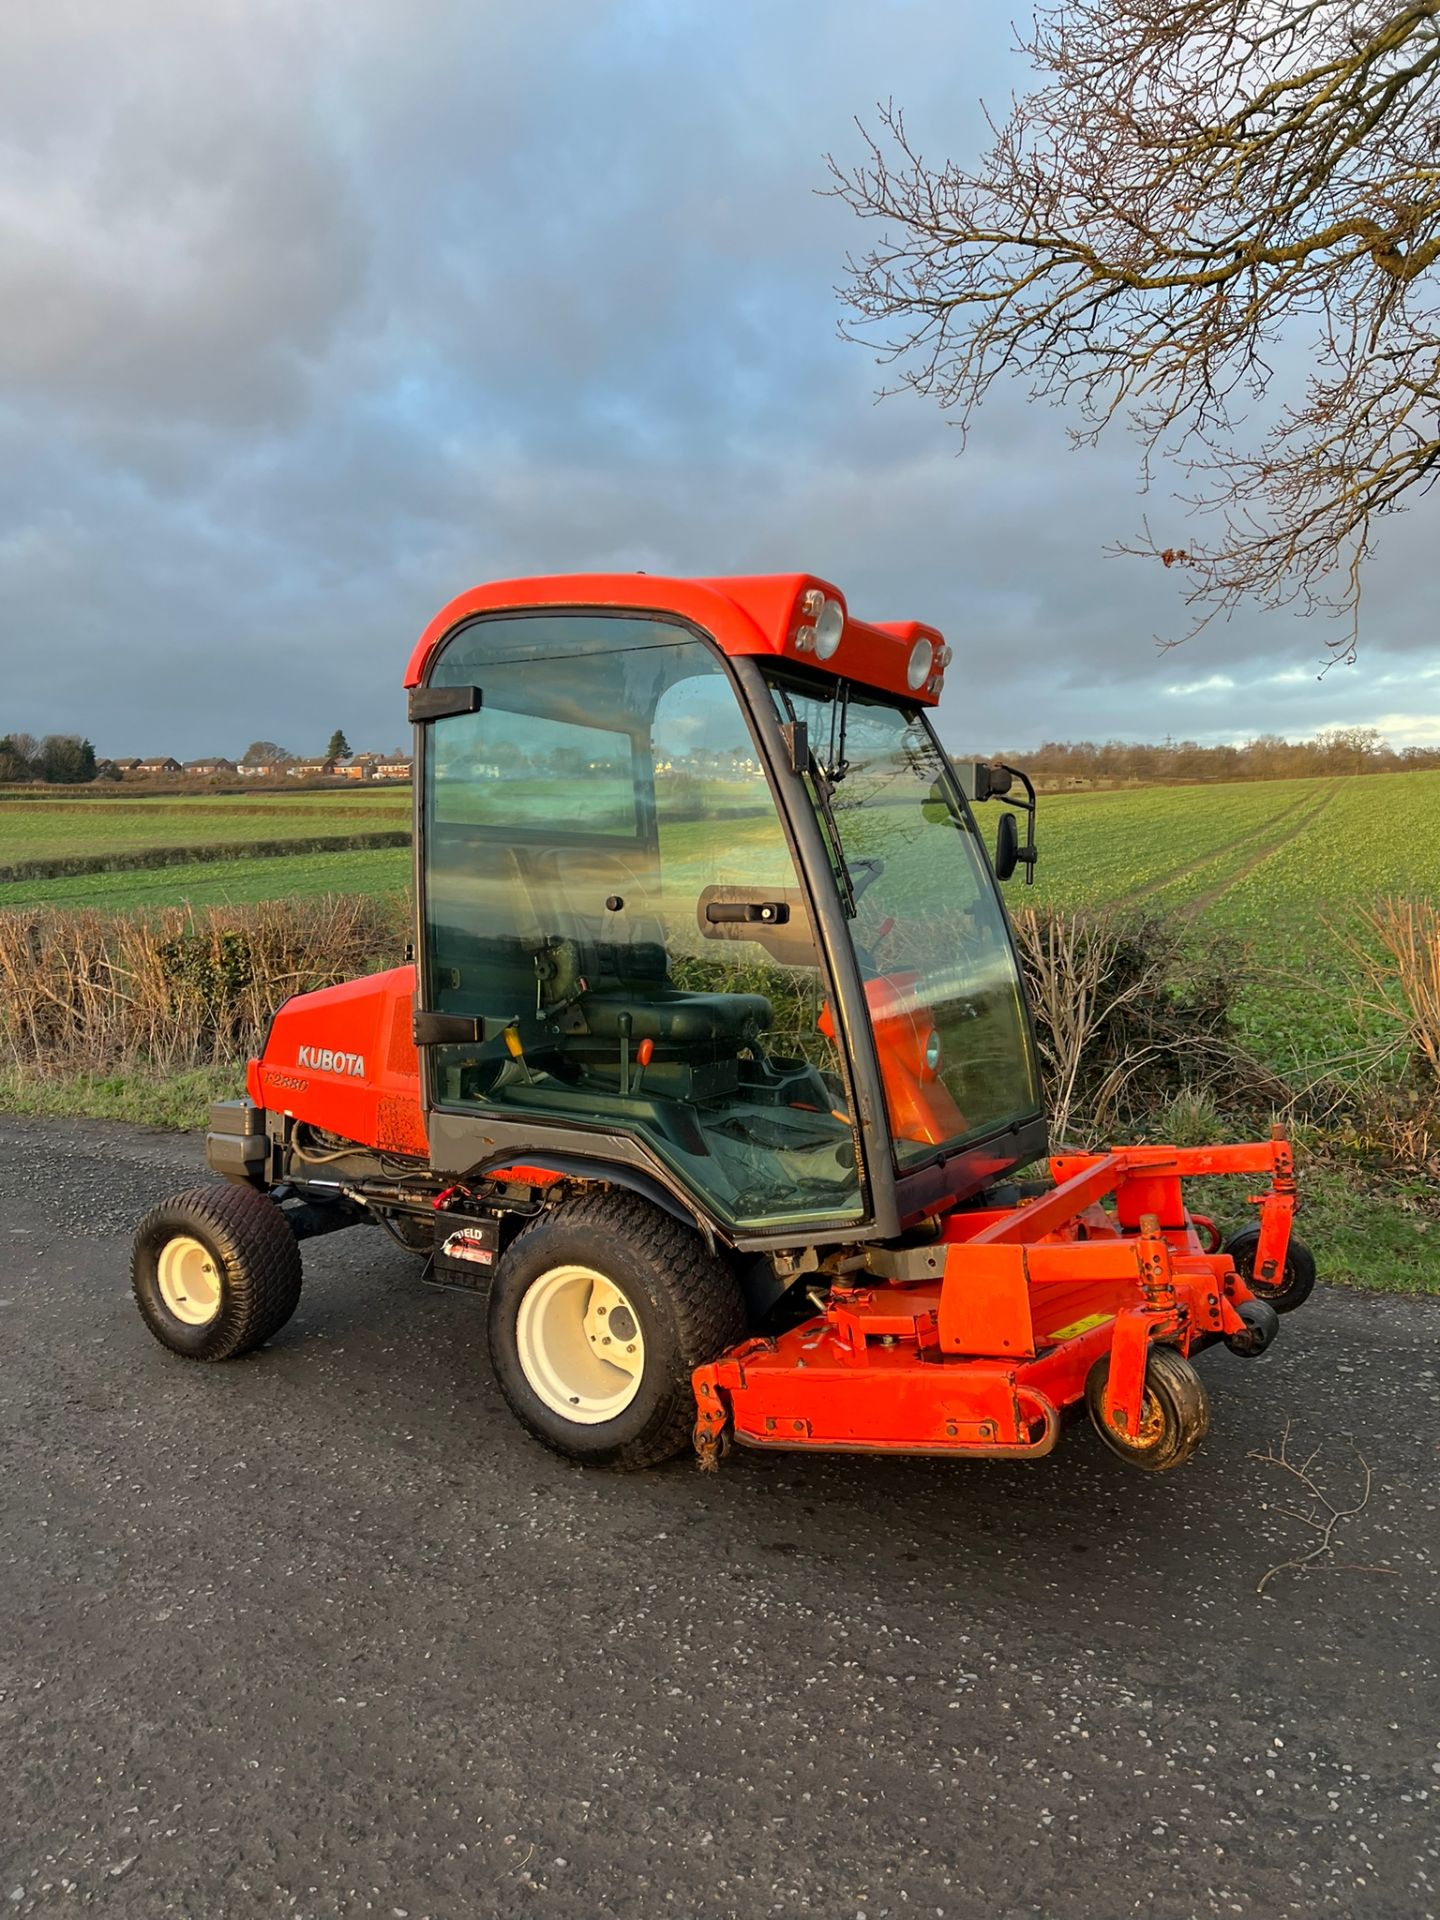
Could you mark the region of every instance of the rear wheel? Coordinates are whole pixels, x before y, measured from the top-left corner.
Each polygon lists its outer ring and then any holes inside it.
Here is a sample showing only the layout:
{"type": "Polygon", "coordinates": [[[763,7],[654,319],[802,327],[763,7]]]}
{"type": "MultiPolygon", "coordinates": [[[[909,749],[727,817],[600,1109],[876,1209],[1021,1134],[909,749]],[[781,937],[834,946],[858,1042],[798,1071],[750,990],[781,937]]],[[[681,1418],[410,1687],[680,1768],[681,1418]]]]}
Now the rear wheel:
{"type": "Polygon", "coordinates": [[[1260,1235],[1259,1224],[1250,1224],[1230,1235],[1224,1245],[1224,1252],[1229,1255],[1242,1279],[1258,1299],[1265,1301],[1278,1313],[1293,1311],[1307,1300],[1316,1283],[1316,1266],[1313,1254],[1304,1242],[1292,1235],[1289,1240],[1283,1271],[1278,1280],[1268,1281],[1256,1277],[1254,1270],[1260,1235]]]}
{"type": "Polygon", "coordinates": [[[299,1301],[302,1280],[300,1252],[292,1230],[272,1201],[248,1185],[205,1186],[182,1192],[152,1209],[137,1226],[132,1248],[131,1279],[136,1303],[149,1329],[170,1351],[207,1362],[234,1358],[264,1343],[288,1321],[299,1301]]]}
{"type": "Polygon", "coordinates": [[[1147,1359],[1144,1394],[1139,1430],[1133,1437],[1115,1428],[1106,1415],[1104,1397],[1110,1370],[1110,1356],[1106,1353],[1092,1368],[1086,1382],[1086,1407],[1092,1422],[1105,1443],[1125,1461],[1146,1471],[1165,1471],[1183,1464],[1193,1453],[1208,1430],[1208,1399],[1198,1373],[1174,1347],[1152,1346],[1147,1359]]]}
{"type": "Polygon", "coordinates": [[[742,1337],[746,1322],[738,1283],[718,1258],[708,1252],[693,1231],[633,1195],[609,1192],[564,1202],[523,1231],[507,1251],[496,1274],[489,1305],[489,1348],[498,1383],[512,1411],[536,1439],[577,1461],[633,1469],[659,1463],[689,1445],[696,1415],[690,1374],[742,1337]]]}

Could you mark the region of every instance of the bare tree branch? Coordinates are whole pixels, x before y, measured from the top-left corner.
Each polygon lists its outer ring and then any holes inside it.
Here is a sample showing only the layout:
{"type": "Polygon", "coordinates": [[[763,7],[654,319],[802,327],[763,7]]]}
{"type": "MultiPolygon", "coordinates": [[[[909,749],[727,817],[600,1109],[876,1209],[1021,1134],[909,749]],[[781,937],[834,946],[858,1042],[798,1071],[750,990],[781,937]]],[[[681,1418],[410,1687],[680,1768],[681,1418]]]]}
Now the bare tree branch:
{"type": "MultiPolygon", "coordinates": [[[[1287,1419],[1278,1450],[1249,1454],[1249,1458],[1291,1474],[1310,1503],[1306,1510],[1276,1506],[1275,1511],[1310,1528],[1317,1537],[1309,1551],[1271,1567],[1257,1583],[1256,1592],[1263,1595],[1270,1581],[1283,1571],[1306,1572],[1333,1549],[1335,1532],[1343,1523],[1359,1514],[1368,1502],[1373,1479],[1372,1469],[1352,1440],[1350,1444],[1363,1475],[1357,1496],[1350,1506],[1337,1506],[1326,1494],[1312,1472],[1320,1452],[1316,1446],[1302,1462],[1293,1461],[1288,1453],[1291,1425],[1287,1419]]],[[[1393,1575],[1397,1570],[1385,1564],[1359,1565],[1331,1562],[1332,1570],[1393,1575]]]]}
{"type": "Polygon", "coordinates": [[[1440,474],[1440,104],[1440,0],[1060,0],[1041,9],[1023,48],[1045,81],[992,124],[993,144],[978,170],[926,163],[890,102],[856,166],[830,161],[834,192],[860,215],[883,222],[880,240],[848,264],[849,335],[876,345],[907,387],[934,398],[965,427],[1001,373],[1024,378],[1034,395],[1075,409],[1075,441],[1089,444],[1120,414],[1140,437],[1144,477],[1155,454],[1178,460],[1195,485],[1186,507],[1210,518],[1213,537],[1181,546],[1143,538],[1120,547],[1187,568],[1197,626],[1247,599],[1347,615],[1337,653],[1353,656],[1363,564],[1372,550],[1375,521],[1440,474]],[[1280,341],[1309,348],[1301,393],[1265,410],[1280,341]]]}

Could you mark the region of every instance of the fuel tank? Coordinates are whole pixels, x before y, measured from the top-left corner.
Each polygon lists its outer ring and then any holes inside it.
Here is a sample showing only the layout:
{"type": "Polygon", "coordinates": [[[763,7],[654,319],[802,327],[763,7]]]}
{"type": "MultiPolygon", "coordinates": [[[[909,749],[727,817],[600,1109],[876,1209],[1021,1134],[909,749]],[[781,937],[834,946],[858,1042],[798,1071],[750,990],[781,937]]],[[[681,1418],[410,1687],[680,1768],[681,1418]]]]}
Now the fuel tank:
{"type": "Polygon", "coordinates": [[[411,1031],[417,972],[411,965],[289,998],[275,1013],[261,1057],[248,1062],[247,1090],[253,1102],[348,1139],[387,1152],[428,1156],[428,1140],[420,1092],[419,1065],[411,1031]]]}

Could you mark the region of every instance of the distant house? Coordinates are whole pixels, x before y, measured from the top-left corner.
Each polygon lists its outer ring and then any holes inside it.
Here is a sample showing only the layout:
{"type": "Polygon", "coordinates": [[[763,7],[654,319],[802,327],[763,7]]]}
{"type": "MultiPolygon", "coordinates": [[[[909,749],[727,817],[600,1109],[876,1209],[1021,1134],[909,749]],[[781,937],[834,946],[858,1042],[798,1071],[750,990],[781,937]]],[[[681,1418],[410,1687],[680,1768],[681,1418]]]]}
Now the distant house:
{"type": "Polygon", "coordinates": [[[241,777],[273,777],[283,770],[281,765],[271,762],[252,762],[242,761],[235,770],[241,777]]]}
{"type": "Polygon", "coordinates": [[[141,759],[137,756],[121,756],[113,759],[112,763],[121,776],[133,776],[141,765],[141,759]]]}
{"type": "Polygon", "coordinates": [[[233,774],[237,771],[235,763],[221,757],[208,757],[185,763],[183,770],[187,776],[204,777],[233,774]]]}
{"type": "Polygon", "coordinates": [[[379,757],[373,754],[364,753],[353,755],[347,760],[336,764],[333,769],[334,775],[354,781],[362,781],[371,778],[379,757]]]}
{"type": "Polygon", "coordinates": [[[129,770],[133,776],[148,778],[178,775],[182,772],[181,763],[172,757],[143,758],[135,762],[129,770]]]}
{"type": "Polygon", "coordinates": [[[314,779],[328,777],[335,772],[334,764],[327,760],[297,760],[286,763],[284,771],[290,777],[314,779]]]}
{"type": "Polygon", "coordinates": [[[401,781],[409,781],[412,774],[412,761],[410,756],[397,756],[383,759],[376,763],[373,770],[373,777],[377,779],[401,781]]]}

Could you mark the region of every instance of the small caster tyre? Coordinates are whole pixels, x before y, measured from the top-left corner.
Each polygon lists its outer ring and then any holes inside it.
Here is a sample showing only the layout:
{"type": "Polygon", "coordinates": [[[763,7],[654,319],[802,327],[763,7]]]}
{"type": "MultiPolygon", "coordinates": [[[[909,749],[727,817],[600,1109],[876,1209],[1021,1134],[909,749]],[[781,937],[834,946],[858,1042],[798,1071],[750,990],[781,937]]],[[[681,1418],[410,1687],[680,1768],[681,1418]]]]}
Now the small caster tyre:
{"type": "Polygon", "coordinates": [[[742,1338],[747,1324],[737,1280],[689,1228],[634,1195],[610,1190],[564,1202],[519,1233],[498,1266],[490,1295],[488,1327],[492,1366],[509,1408],[535,1439],[576,1462],[637,1470],[664,1461],[691,1445],[697,1416],[691,1374],[742,1338]]]}
{"type": "Polygon", "coordinates": [[[1278,1281],[1265,1281],[1255,1276],[1254,1268],[1260,1233],[1258,1223],[1236,1230],[1225,1242],[1223,1250],[1231,1258],[1240,1277],[1255,1295],[1267,1303],[1278,1313],[1292,1312],[1308,1299],[1316,1283],[1316,1268],[1314,1256],[1304,1242],[1292,1235],[1289,1241],[1283,1273],[1278,1281]]]}
{"type": "Polygon", "coordinates": [[[1242,1357],[1256,1357],[1267,1350],[1278,1333],[1280,1324],[1277,1310],[1265,1300],[1257,1298],[1238,1303],[1236,1310],[1245,1324],[1245,1332],[1225,1335],[1225,1344],[1230,1351],[1242,1357]]]}
{"type": "Polygon", "coordinates": [[[1110,1355],[1103,1355],[1090,1370],[1085,1393],[1087,1412],[1100,1437],[1122,1460],[1143,1470],[1159,1472],[1178,1467],[1191,1457],[1208,1430],[1208,1399],[1198,1373],[1175,1348],[1155,1345],[1148,1355],[1140,1429],[1134,1439],[1114,1428],[1105,1416],[1104,1398],[1110,1370],[1110,1355]]]}
{"type": "Polygon", "coordinates": [[[172,1352],[199,1361],[220,1361],[235,1358],[265,1343],[289,1320],[299,1302],[302,1280],[300,1250],[290,1226],[268,1196],[246,1185],[202,1186],[176,1195],[151,1210],[135,1229],[130,1278],[137,1307],[153,1335],[172,1352]]]}

